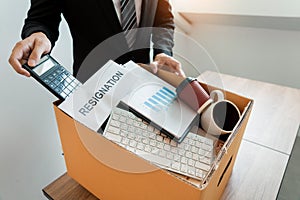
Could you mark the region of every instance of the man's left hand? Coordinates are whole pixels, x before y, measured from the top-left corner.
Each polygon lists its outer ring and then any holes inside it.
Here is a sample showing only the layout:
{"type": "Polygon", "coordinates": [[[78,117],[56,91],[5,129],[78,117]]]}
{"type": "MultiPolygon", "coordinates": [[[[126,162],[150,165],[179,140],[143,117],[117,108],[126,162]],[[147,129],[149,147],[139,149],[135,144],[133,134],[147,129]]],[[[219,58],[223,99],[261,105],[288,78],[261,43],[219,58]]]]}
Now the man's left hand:
{"type": "Polygon", "coordinates": [[[151,70],[152,68],[153,73],[157,73],[158,68],[159,69],[163,69],[168,71],[173,72],[178,75],[184,77],[185,77],[185,74],[181,67],[181,63],[174,58],[163,53],[159,53],[161,54],[157,54],[153,62],[151,63],[150,64],[151,70]]]}

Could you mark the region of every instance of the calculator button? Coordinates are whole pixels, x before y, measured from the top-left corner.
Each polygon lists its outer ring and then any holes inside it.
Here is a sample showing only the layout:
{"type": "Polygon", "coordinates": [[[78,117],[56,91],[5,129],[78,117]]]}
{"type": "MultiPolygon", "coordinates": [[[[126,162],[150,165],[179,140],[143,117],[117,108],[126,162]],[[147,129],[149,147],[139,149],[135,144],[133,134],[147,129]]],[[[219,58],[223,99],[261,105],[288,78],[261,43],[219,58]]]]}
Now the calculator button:
{"type": "Polygon", "coordinates": [[[76,85],[76,88],[81,86],[83,84],[80,83],[76,85]]]}
{"type": "Polygon", "coordinates": [[[59,66],[57,70],[56,71],[56,72],[61,73],[65,71],[65,69],[60,66],[59,66]]]}
{"type": "Polygon", "coordinates": [[[62,89],[58,87],[54,89],[56,92],[60,94],[61,92],[62,94],[62,89]]]}
{"type": "Polygon", "coordinates": [[[73,87],[76,87],[77,84],[73,81],[72,83],[69,84],[73,87]]]}
{"type": "Polygon", "coordinates": [[[65,79],[68,77],[66,74],[61,74],[61,76],[64,80],[65,79]]]}
{"type": "Polygon", "coordinates": [[[58,89],[63,90],[64,88],[65,87],[61,84],[60,83],[57,87],[58,89]]]}
{"type": "Polygon", "coordinates": [[[69,83],[65,80],[60,83],[60,84],[65,87],[69,85],[69,83]]]}
{"type": "Polygon", "coordinates": [[[70,91],[74,91],[72,90],[75,88],[70,85],[68,85],[67,87],[70,91]]]}
{"type": "Polygon", "coordinates": [[[60,80],[59,82],[57,79],[52,82],[56,85],[56,86],[60,84],[60,80]]]}
{"type": "Polygon", "coordinates": [[[68,76],[65,80],[69,83],[73,82],[71,81],[73,80],[69,77],[68,76]]]}
{"type": "Polygon", "coordinates": [[[64,74],[68,76],[71,74],[67,71],[64,71],[64,74]]]}
{"type": "Polygon", "coordinates": [[[69,76],[69,78],[73,81],[76,79],[72,76],[69,76]]]}
{"type": "Polygon", "coordinates": [[[53,71],[52,75],[54,78],[58,76],[58,73],[54,72],[53,71]]]}
{"type": "Polygon", "coordinates": [[[57,77],[57,79],[60,83],[63,79],[63,78],[61,75],[57,77]]]}
{"type": "Polygon", "coordinates": [[[47,84],[50,82],[49,79],[45,78],[47,79],[44,79],[44,82],[47,84]]]}
{"type": "Polygon", "coordinates": [[[63,91],[62,93],[59,94],[64,98],[66,98],[67,97],[67,93],[66,95],[63,91]]]}
{"type": "Polygon", "coordinates": [[[53,75],[49,75],[48,78],[50,80],[51,80],[55,77],[53,75]]]}
{"type": "Polygon", "coordinates": [[[52,89],[56,88],[56,85],[54,83],[50,83],[49,85],[52,89]]]}
{"type": "Polygon", "coordinates": [[[73,81],[77,84],[82,84],[76,79],[73,81]]]}
{"type": "Polygon", "coordinates": [[[66,87],[62,90],[67,94],[69,94],[71,91],[66,87]]]}

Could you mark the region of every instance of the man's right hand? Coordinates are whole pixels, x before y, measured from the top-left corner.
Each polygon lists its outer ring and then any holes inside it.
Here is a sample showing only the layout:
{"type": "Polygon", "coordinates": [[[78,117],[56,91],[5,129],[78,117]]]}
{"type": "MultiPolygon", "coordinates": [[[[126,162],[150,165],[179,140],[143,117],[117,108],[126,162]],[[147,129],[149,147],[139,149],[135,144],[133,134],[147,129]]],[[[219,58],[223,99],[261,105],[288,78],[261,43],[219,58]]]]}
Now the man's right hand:
{"type": "Polygon", "coordinates": [[[34,67],[38,62],[43,54],[46,54],[50,52],[51,48],[51,43],[50,41],[45,34],[41,32],[37,32],[32,34],[28,37],[23,40],[18,42],[14,47],[10,56],[9,61],[9,62],[14,69],[14,70],[20,74],[30,77],[30,73],[22,67],[22,63],[23,65],[27,60],[29,66],[34,67]]]}

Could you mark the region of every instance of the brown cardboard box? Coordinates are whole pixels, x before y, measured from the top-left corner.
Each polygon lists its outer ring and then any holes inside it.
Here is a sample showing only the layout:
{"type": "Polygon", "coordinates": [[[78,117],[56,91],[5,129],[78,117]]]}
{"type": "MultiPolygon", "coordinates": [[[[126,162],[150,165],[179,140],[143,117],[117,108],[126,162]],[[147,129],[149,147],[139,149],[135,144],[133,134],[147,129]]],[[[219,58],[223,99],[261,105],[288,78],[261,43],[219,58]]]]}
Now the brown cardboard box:
{"type": "MultiPolygon", "coordinates": [[[[208,179],[203,183],[192,180],[185,180],[151,164],[149,162],[126,150],[103,137],[99,134],[87,128],[67,115],[57,107],[58,102],[54,103],[54,107],[59,130],[60,137],[64,153],[68,175],[74,179],[93,194],[102,200],[116,200],[120,199],[127,200],[180,200],[184,199],[193,200],[216,200],[220,198],[224,190],[232,171],[243,135],[246,126],[252,109],[253,101],[244,97],[225,91],[226,98],[235,103],[241,111],[242,115],[241,120],[233,132],[228,138],[218,155],[216,165],[213,166],[208,179]]],[[[201,83],[206,90],[211,90],[216,88],[201,83]]]]}

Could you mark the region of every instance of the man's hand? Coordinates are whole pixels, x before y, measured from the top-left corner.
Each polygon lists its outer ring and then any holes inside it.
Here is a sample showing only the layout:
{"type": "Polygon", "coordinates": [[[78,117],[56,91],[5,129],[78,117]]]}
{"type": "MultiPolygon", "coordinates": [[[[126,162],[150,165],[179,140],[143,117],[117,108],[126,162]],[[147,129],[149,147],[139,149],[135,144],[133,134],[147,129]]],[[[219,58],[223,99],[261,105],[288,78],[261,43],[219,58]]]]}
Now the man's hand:
{"type": "Polygon", "coordinates": [[[185,74],[181,67],[181,63],[174,58],[167,55],[163,53],[159,53],[161,54],[157,54],[154,60],[154,62],[150,63],[150,66],[153,72],[153,73],[157,73],[158,68],[167,70],[168,71],[173,72],[178,75],[184,77],[185,77],[185,74]]]}
{"type": "Polygon", "coordinates": [[[14,47],[12,51],[11,55],[9,59],[9,62],[14,69],[14,70],[20,74],[30,77],[30,73],[22,67],[22,63],[23,65],[28,59],[28,65],[32,67],[34,67],[38,62],[43,54],[46,54],[50,52],[51,48],[51,43],[50,41],[45,34],[41,32],[36,32],[38,33],[34,33],[28,37],[23,40],[18,42],[14,47]]]}

